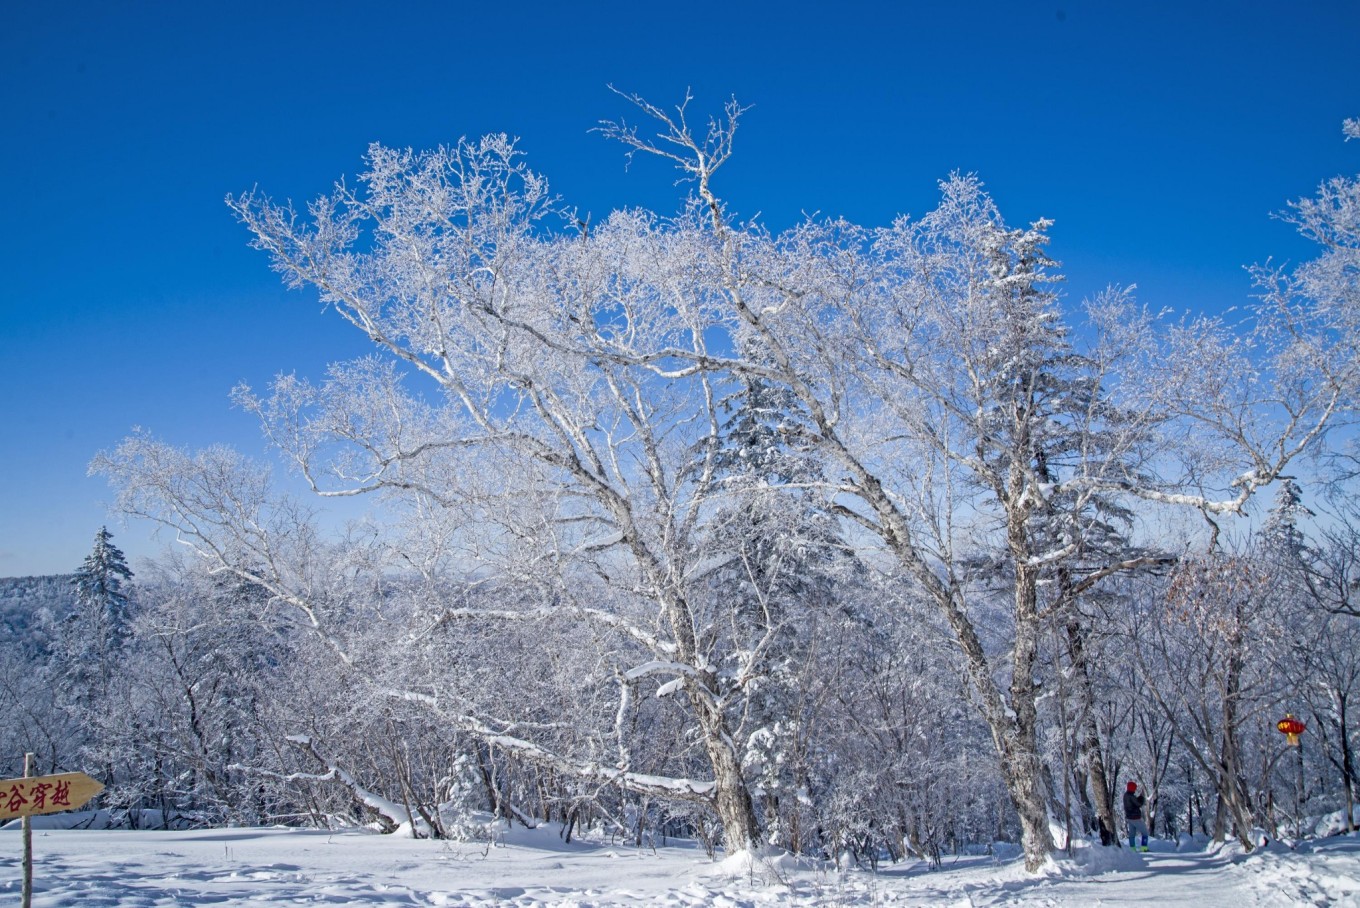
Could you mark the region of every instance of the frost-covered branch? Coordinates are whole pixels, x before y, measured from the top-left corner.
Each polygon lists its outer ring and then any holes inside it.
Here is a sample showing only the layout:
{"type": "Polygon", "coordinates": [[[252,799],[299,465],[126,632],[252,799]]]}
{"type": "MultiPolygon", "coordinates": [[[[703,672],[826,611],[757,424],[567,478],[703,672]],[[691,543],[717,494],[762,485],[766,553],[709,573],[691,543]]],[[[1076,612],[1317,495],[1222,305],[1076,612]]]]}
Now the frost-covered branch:
{"type": "Polygon", "coordinates": [[[300,749],[328,768],[328,772],[323,776],[309,777],[309,781],[335,780],[348,788],[356,799],[385,818],[395,826],[409,825],[414,833],[418,831],[427,837],[430,832],[428,826],[408,809],[361,786],[354,776],[320,753],[312,737],[303,735],[286,736],[287,741],[300,749]]]}

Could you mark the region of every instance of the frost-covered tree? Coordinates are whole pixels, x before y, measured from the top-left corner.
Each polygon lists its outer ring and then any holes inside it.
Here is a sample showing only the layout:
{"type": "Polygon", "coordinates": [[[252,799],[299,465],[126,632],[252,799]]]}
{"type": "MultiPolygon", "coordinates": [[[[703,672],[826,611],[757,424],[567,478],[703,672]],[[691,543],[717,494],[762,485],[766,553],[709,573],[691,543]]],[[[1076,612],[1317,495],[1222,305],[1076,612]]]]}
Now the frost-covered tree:
{"type": "Polygon", "coordinates": [[[1355,502],[1343,486],[1335,489],[1327,502],[1335,512],[1322,520],[1303,504],[1303,492],[1293,480],[1282,483],[1274,504],[1261,529],[1262,549],[1273,578],[1272,600],[1284,602],[1289,628],[1288,645],[1275,651],[1273,663],[1291,682],[1292,692],[1284,708],[1306,715],[1311,730],[1319,733],[1310,739],[1309,753],[1322,754],[1343,793],[1347,818],[1352,816],[1358,791],[1357,758],[1356,686],[1360,681],[1360,650],[1357,646],[1354,598],[1360,586],[1355,580],[1359,549],[1353,516],[1355,502]]]}
{"type": "MultiPolygon", "coordinates": [[[[335,366],[321,384],[286,376],[261,396],[242,388],[237,398],[322,496],[378,495],[406,529],[383,556],[432,578],[457,576],[517,593],[513,607],[470,606],[454,597],[428,615],[427,633],[486,622],[506,627],[561,620],[612,641],[604,672],[585,672],[590,733],[576,739],[502,709],[449,696],[438,686],[399,688],[463,730],[565,776],[712,806],[734,851],[761,841],[746,736],[766,726],[747,712],[800,643],[791,630],[824,584],[786,566],[846,538],[903,585],[897,600],[925,599],[951,635],[1023,832],[1028,866],[1037,867],[1051,850],[1038,705],[1047,661],[1041,642],[1049,620],[1071,617],[1104,581],[1146,564],[1147,555],[1114,527],[1141,502],[1195,508],[1211,521],[1238,513],[1354,403],[1356,333],[1341,304],[1349,278],[1329,260],[1311,270],[1261,276],[1273,288],[1248,337],[1213,319],[1161,328],[1118,291],[1090,301],[1078,323],[1056,295],[1046,220],[1012,229],[975,177],[944,180],[937,209],[877,230],[813,218],[778,235],[736,218],[715,192],[714,177],[730,156],[739,107],[697,136],[685,117],[635,98],[656,135],[618,122],[603,130],[636,151],[675,163],[694,191],[676,217],[622,211],[584,230],[562,211],[504,136],[418,154],[372,146],[366,173],[299,212],[254,192],[228,201],[291,286],[309,287],[375,345],[376,356],[335,366]],[[642,717],[681,721],[706,776],[637,772],[637,738],[605,727],[599,713],[605,674],[618,694],[616,730],[642,717]],[[746,395],[748,415],[727,421],[722,402],[746,395]],[[732,451],[751,463],[742,482],[732,482],[732,451]],[[656,683],[645,710],[633,694],[656,683]]],[[[221,569],[263,586],[311,627],[345,666],[378,677],[344,630],[315,536],[219,452],[192,458],[139,438],[102,461],[133,512],[157,515],[221,569]]],[[[1299,208],[1306,233],[1344,219],[1299,208]]]]}
{"type": "Polygon", "coordinates": [[[264,822],[272,811],[266,804],[258,781],[234,766],[275,766],[260,754],[268,749],[270,735],[265,720],[272,712],[272,700],[281,694],[282,665],[291,658],[296,632],[263,624],[257,615],[269,607],[265,591],[226,577],[208,575],[202,564],[173,557],[153,566],[154,573],[141,579],[138,614],[132,628],[136,644],[134,712],[139,713],[145,733],[116,735],[130,752],[123,760],[139,764],[145,801],[161,810],[166,823],[178,815],[200,822],[264,822]]]}
{"type": "Polygon", "coordinates": [[[0,771],[12,777],[22,774],[24,753],[35,754],[37,772],[41,774],[64,771],[78,765],[79,749],[84,739],[82,722],[68,711],[46,670],[46,663],[12,646],[0,647],[0,707],[7,719],[0,733],[0,745],[10,756],[0,771]]]}
{"type": "Polygon", "coordinates": [[[105,676],[118,652],[128,640],[131,620],[130,583],[133,575],[122,552],[111,541],[114,535],[102,526],[95,536],[92,550],[72,578],[75,594],[75,610],[64,623],[60,649],[71,676],[89,683],[105,676]]]}
{"type": "Polygon", "coordinates": [[[66,712],[77,733],[77,745],[82,761],[93,761],[92,769],[108,786],[116,783],[122,769],[100,745],[108,738],[103,733],[127,711],[124,695],[128,678],[127,651],[132,625],[132,573],[122,552],[112,542],[113,535],[104,527],[95,534],[92,550],[70,580],[74,594],[71,612],[52,616],[55,624],[49,630],[53,648],[45,672],[60,707],[66,712]]]}
{"type": "Polygon", "coordinates": [[[0,708],[7,718],[0,735],[0,773],[12,777],[23,773],[23,754],[32,752],[36,758],[35,772],[44,774],[80,764],[76,758],[83,739],[77,719],[68,712],[52,661],[55,640],[60,639],[62,623],[71,613],[75,593],[68,575],[0,579],[0,708]]]}
{"type": "MultiPolygon", "coordinates": [[[[1052,294],[1042,293],[1046,223],[1029,230],[1009,231],[976,180],[957,178],[944,184],[942,206],[918,223],[904,220],[877,235],[845,223],[808,223],[778,238],[731,223],[711,186],[716,161],[683,120],[639,101],[662,128],[657,140],[620,125],[611,131],[635,149],[673,159],[694,181],[716,245],[712,289],[727,306],[719,315],[741,356],[718,364],[785,388],[806,415],[805,433],[835,479],[836,512],[880,539],[947,619],[961,647],[1025,831],[1030,863],[1037,866],[1051,848],[1038,752],[1035,677],[1040,616],[1036,592],[1039,571],[1050,559],[1027,534],[1028,517],[1044,497],[1034,476],[1038,421],[1036,370],[1058,315],[1052,294]],[[965,501],[1000,505],[1001,520],[981,529],[1011,555],[1014,597],[1010,698],[996,681],[993,662],[968,610],[969,588],[955,522],[965,501]]],[[[697,368],[713,368],[703,357],[688,357],[697,368]]]]}
{"type": "Polygon", "coordinates": [[[824,481],[815,462],[806,457],[805,420],[792,396],[757,379],[746,379],[727,404],[731,411],[723,424],[716,464],[720,501],[699,543],[709,559],[722,562],[709,573],[707,585],[714,600],[726,603],[727,625],[716,632],[730,637],[734,677],[750,677],[741,710],[748,744],[743,760],[759,791],[767,840],[798,851],[808,846],[808,805],[820,737],[819,723],[825,721],[829,679],[844,676],[844,660],[856,658],[857,641],[876,620],[867,605],[866,573],[825,502],[824,481]]]}
{"type": "Polygon", "coordinates": [[[1283,667],[1294,684],[1293,699],[1302,699],[1307,705],[1310,753],[1321,754],[1336,784],[1328,786],[1333,792],[1340,788],[1345,828],[1354,831],[1356,802],[1360,797],[1360,661],[1360,623],[1347,616],[1331,614],[1311,608],[1299,616],[1292,628],[1289,664],[1283,667]]]}
{"type": "Polygon", "coordinates": [[[1293,567],[1292,578],[1305,587],[1304,594],[1315,607],[1337,614],[1354,618],[1360,617],[1360,513],[1357,509],[1357,500],[1349,489],[1343,488],[1329,496],[1330,514],[1313,528],[1314,539],[1298,550],[1302,563],[1295,559],[1290,562],[1293,567]]]}
{"type": "MultiPolygon", "coordinates": [[[[132,574],[121,551],[112,542],[112,534],[104,527],[96,533],[91,552],[71,579],[74,595],[72,610],[67,614],[54,617],[57,623],[50,632],[53,640],[50,673],[61,700],[85,726],[96,723],[116,709],[113,693],[125,668],[122,657],[130,635],[132,574]]],[[[105,775],[109,774],[109,764],[105,765],[105,775]]]]}
{"type": "MultiPolygon", "coordinates": [[[[1086,343],[1079,359],[1050,281],[1046,221],[1025,229],[1009,229],[977,180],[958,176],[943,183],[941,206],[924,217],[873,232],[842,221],[805,223],[778,237],[730,218],[711,183],[719,158],[683,119],[638,99],[639,106],[660,127],[655,137],[620,123],[607,130],[637,151],[671,160],[693,181],[715,239],[714,287],[726,304],[717,321],[730,333],[733,356],[664,351],[694,367],[756,375],[791,392],[808,419],[808,435],[836,478],[837,512],[877,537],[932,599],[955,632],[1025,830],[1027,863],[1036,867],[1051,848],[1036,735],[1038,639],[1043,620],[1039,580],[1081,557],[1097,500],[1155,502],[1196,508],[1209,517],[1237,514],[1299,454],[1315,446],[1343,408],[1355,379],[1354,331],[1341,315],[1309,302],[1320,292],[1307,287],[1287,306],[1263,305],[1253,334],[1244,338],[1212,319],[1188,322],[1164,334],[1122,294],[1108,294],[1087,306],[1086,343]],[[996,591],[974,584],[965,569],[980,552],[1004,564],[1007,633],[990,643],[975,616],[999,606],[996,591]],[[1071,496],[1064,510],[1075,516],[1057,545],[1035,526],[1034,518],[1057,496],[1071,496]],[[1088,407],[1054,408],[1055,397],[1077,384],[1087,388],[1088,407]],[[1053,436],[1063,435],[1075,457],[1046,470],[1053,436]],[[1330,354],[1322,368],[1309,368],[1299,345],[1330,354]]],[[[1081,578],[1093,584],[1143,559],[1117,558],[1081,578]]],[[[715,133],[731,137],[732,121],[715,133]]]]}
{"type": "MultiPolygon", "coordinates": [[[[1272,651],[1285,632],[1282,609],[1272,601],[1271,577],[1258,552],[1234,556],[1218,552],[1182,560],[1167,584],[1149,585],[1141,602],[1126,617],[1130,627],[1124,665],[1139,689],[1170,726],[1180,745],[1214,786],[1218,806],[1212,832],[1219,842],[1231,833],[1246,849],[1252,846],[1251,831],[1266,814],[1257,796],[1262,787],[1253,783],[1256,751],[1274,720],[1281,680],[1270,659],[1272,651]]],[[[1157,758],[1156,747],[1146,748],[1139,769],[1152,774],[1157,758]]]]}

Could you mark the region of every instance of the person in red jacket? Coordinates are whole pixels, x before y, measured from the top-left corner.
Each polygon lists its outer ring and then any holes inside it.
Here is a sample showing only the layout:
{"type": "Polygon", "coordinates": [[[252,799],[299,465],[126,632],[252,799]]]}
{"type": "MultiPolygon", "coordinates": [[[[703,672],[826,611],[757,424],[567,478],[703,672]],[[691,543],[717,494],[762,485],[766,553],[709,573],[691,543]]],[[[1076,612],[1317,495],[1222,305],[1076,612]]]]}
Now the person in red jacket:
{"type": "Polygon", "coordinates": [[[1123,798],[1123,807],[1127,828],[1130,848],[1140,849],[1137,837],[1141,835],[1141,850],[1148,851],[1147,845],[1149,830],[1144,820],[1143,812],[1146,802],[1145,796],[1138,789],[1137,783],[1129,780],[1123,798]]]}

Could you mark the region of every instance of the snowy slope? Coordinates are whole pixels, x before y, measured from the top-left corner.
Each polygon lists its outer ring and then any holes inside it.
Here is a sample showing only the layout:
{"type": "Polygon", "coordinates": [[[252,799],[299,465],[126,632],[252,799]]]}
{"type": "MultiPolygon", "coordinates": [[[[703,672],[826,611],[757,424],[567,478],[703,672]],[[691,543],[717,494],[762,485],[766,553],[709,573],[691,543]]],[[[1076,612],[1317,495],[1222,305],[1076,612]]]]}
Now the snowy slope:
{"type": "MultiPolygon", "coordinates": [[[[1281,848],[1255,853],[1156,850],[1148,855],[1100,851],[1090,861],[1059,861],[1038,875],[1027,875],[1019,863],[982,857],[948,861],[939,872],[918,864],[844,873],[783,859],[732,878],[694,849],[681,846],[650,850],[600,842],[563,844],[555,829],[515,830],[491,846],[413,840],[355,830],[336,833],[278,828],[201,830],[191,832],[38,830],[35,834],[35,906],[132,906],[314,904],[385,906],[607,906],[937,905],[958,906],[1021,905],[1192,905],[1196,908],[1247,908],[1251,906],[1360,905],[1360,841],[1353,837],[1322,840],[1297,853],[1281,848]]],[[[20,836],[11,826],[0,832],[0,902],[18,902],[20,836]]]]}

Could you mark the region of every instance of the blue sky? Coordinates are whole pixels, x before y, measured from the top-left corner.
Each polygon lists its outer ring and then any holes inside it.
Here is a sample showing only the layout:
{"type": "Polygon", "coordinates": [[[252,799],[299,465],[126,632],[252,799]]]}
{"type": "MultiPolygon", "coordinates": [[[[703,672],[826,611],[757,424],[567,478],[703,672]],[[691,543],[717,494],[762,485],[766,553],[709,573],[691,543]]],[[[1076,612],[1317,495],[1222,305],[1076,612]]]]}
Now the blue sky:
{"type": "Polygon", "coordinates": [[[1309,249],[1270,214],[1335,174],[1360,172],[1360,143],[1342,143],[1341,119],[1360,115],[1360,3],[957,2],[648,4],[640,3],[71,3],[16,0],[0,18],[0,167],[10,183],[0,231],[0,577],[74,570],[105,521],[134,562],[157,551],[144,526],[122,526],[105,508],[112,495],[85,465],[137,426],[186,447],[222,442],[262,455],[257,426],[226,399],[235,382],[263,383],[282,370],[313,375],[364,348],[308,294],[285,291],[223,204],[224,195],[257,185],[274,196],[306,200],[357,170],[368,142],[423,148],[489,132],[510,132],[565,201],[597,217],[621,205],[674,210],[681,192],[657,161],[626,166],[622,150],[588,131],[597,121],[630,113],[607,84],[671,104],[691,86],[697,112],[715,112],[730,95],[751,106],[717,187],[737,210],[784,228],[806,210],[875,224],[932,207],[936,181],[956,169],[980,174],[1014,225],[1047,216],[1073,301],[1109,283],[1136,283],[1150,306],[1215,312],[1248,301],[1245,265],[1271,257],[1299,259],[1309,249]]]}

